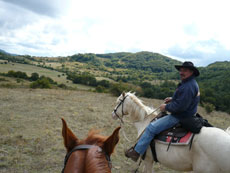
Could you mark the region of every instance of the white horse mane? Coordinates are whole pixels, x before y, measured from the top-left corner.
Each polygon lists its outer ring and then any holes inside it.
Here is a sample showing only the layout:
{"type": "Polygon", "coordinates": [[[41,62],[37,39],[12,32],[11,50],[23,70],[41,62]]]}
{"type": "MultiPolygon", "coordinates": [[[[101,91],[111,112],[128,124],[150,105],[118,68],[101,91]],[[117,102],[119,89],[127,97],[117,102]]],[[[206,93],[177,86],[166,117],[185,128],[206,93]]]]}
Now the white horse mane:
{"type": "Polygon", "coordinates": [[[127,91],[126,96],[129,96],[125,99],[127,99],[127,105],[126,103],[127,108],[125,108],[131,110],[130,114],[132,119],[134,122],[139,121],[141,121],[145,119],[145,117],[152,113],[154,110],[154,109],[148,106],[145,106],[143,103],[143,101],[136,97],[135,93],[128,92],[127,91]]]}
{"type": "Polygon", "coordinates": [[[230,125],[225,131],[230,135],[230,125]]]}

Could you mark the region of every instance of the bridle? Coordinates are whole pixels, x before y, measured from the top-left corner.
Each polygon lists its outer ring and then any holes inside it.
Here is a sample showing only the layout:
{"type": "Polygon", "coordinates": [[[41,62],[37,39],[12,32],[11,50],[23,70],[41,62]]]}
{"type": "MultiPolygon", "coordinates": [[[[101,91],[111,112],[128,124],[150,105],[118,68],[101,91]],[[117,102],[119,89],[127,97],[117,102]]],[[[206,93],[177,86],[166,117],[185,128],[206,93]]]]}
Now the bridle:
{"type": "MultiPolygon", "coordinates": [[[[120,101],[118,105],[116,107],[113,112],[114,112],[115,115],[119,118],[120,122],[120,126],[123,127],[124,125],[123,117],[125,114],[123,108],[124,110],[124,103],[125,99],[130,95],[126,95],[126,96],[122,98],[124,99],[119,99],[120,101]],[[117,111],[120,106],[122,106],[122,114],[120,117],[117,113],[117,111]]],[[[160,106],[154,110],[146,116],[145,117],[144,119],[148,118],[149,116],[160,109],[160,106]]],[[[122,131],[125,138],[128,142],[134,142],[134,141],[129,140],[126,135],[124,130],[122,131]]],[[[145,128],[140,135],[139,135],[135,141],[135,143],[139,140],[140,136],[142,135],[145,130],[145,128]]],[[[157,116],[153,118],[152,121],[155,119],[159,118],[157,116]]]]}
{"type": "Polygon", "coordinates": [[[123,108],[125,106],[123,106],[125,99],[129,96],[127,95],[121,100],[120,98],[120,102],[116,107],[113,112],[114,112],[116,116],[120,119],[121,123],[124,124],[123,117],[125,114],[123,108]],[[122,106],[122,114],[120,117],[117,113],[117,111],[120,106],[122,106]]]}
{"type": "MultiPolygon", "coordinates": [[[[75,147],[69,152],[66,154],[64,161],[64,166],[61,173],[64,173],[65,168],[69,158],[73,152],[80,150],[87,150],[93,147],[99,147],[99,150],[102,152],[103,151],[101,147],[94,145],[90,145],[84,144],[86,145],[79,145],[75,147]]],[[[108,162],[109,168],[112,169],[112,163],[110,157],[107,153],[104,152],[106,159],[108,162]]]]}

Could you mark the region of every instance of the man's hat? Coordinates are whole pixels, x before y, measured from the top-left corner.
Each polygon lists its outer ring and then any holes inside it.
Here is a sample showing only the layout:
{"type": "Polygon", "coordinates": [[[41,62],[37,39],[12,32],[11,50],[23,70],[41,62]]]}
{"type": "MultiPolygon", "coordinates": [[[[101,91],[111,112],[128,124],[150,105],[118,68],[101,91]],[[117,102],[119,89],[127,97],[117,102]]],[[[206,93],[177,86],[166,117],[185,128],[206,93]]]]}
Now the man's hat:
{"type": "Polygon", "coordinates": [[[198,69],[195,67],[193,63],[189,61],[185,61],[182,65],[175,65],[175,67],[179,72],[180,68],[184,67],[182,68],[187,68],[193,70],[195,76],[199,76],[199,74],[200,74],[198,69]]]}

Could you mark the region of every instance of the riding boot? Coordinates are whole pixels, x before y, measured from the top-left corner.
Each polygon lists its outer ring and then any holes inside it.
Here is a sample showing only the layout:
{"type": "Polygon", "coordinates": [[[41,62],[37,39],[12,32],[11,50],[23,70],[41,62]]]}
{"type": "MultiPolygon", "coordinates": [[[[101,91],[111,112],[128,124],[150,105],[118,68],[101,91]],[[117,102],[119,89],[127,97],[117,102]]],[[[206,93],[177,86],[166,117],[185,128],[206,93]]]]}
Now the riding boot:
{"type": "Polygon", "coordinates": [[[135,147],[131,147],[131,148],[125,151],[125,155],[127,158],[131,158],[132,160],[136,162],[138,159],[140,155],[140,154],[135,151],[134,148],[135,147]]]}

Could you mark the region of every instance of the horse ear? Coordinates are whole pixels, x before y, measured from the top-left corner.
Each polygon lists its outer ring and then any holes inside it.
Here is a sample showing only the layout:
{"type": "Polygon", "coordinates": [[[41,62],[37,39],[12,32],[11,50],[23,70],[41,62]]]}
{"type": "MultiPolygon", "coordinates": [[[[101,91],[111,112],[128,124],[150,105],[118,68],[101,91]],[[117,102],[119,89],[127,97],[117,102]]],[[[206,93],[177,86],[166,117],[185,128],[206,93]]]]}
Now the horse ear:
{"type": "Polygon", "coordinates": [[[61,117],[63,126],[62,129],[62,135],[64,140],[64,144],[67,150],[67,152],[71,151],[77,144],[78,143],[78,139],[68,127],[66,121],[62,118],[61,117]]]}
{"type": "Polygon", "coordinates": [[[113,152],[115,147],[119,140],[119,131],[121,127],[117,127],[114,131],[112,135],[108,137],[104,143],[103,148],[105,152],[109,155],[111,155],[113,152]]]}
{"type": "Polygon", "coordinates": [[[123,90],[122,95],[124,98],[125,96],[125,92],[123,90]]]}

